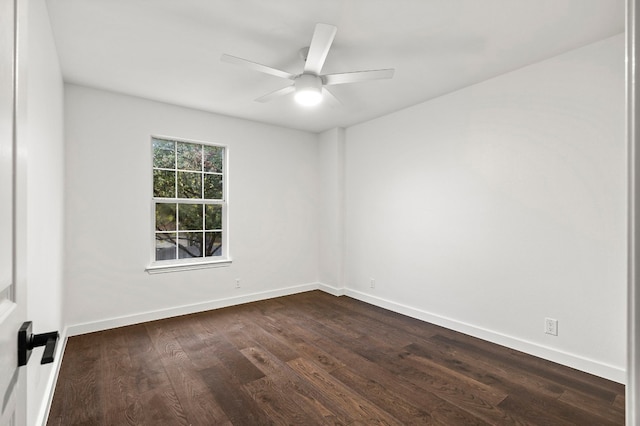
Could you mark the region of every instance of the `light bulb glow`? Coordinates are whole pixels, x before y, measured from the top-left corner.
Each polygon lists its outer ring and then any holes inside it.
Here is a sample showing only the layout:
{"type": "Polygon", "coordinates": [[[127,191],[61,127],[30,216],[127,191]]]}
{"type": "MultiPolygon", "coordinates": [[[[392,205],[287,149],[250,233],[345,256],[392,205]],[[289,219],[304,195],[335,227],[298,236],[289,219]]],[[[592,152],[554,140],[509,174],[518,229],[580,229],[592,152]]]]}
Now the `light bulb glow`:
{"type": "Polygon", "coordinates": [[[322,101],[322,94],[314,90],[304,89],[302,90],[297,90],[294,96],[296,102],[301,105],[306,106],[314,106],[318,104],[322,101]]]}
{"type": "Polygon", "coordinates": [[[296,91],[294,97],[295,101],[299,104],[305,106],[313,106],[319,104],[322,100],[322,80],[317,76],[310,74],[301,74],[295,81],[295,87],[296,91]]]}

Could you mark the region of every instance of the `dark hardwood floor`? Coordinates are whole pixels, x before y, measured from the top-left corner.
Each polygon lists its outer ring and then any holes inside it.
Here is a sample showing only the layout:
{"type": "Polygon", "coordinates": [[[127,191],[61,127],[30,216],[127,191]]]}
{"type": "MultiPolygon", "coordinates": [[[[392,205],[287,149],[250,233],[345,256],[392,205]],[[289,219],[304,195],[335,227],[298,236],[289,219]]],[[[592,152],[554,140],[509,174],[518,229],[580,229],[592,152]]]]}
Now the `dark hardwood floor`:
{"type": "Polygon", "coordinates": [[[320,425],[427,424],[450,425],[624,425],[624,386],[594,376],[347,298],[312,292],[69,338],[47,425],[320,425]]]}

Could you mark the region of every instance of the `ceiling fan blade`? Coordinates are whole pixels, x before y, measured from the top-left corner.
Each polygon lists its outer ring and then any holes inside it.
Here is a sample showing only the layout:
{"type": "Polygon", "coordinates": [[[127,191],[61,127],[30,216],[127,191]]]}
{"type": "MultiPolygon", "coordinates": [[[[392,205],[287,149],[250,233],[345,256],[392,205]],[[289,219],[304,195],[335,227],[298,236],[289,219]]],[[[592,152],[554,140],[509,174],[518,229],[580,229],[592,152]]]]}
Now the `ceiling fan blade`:
{"type": "Polygon", "coordinates": [[[265,103],[282,96],[286,95],[295,91],[295,86],[291,85],[275,91],[265,95],[254,100],[257,102],[265,103]]]}
{"type": "Polygon", "coordinates": [[[287,72],[260,64],[244,59],[225,54],[223,54],[220,59],[224,62],[244,66],[257,71],[268,74],[278,77],[291,80],[295,79],[295,75],[287,72]]]}
{"type": "Polygon", "coordinates": [[[324,87],[323,86],[322,91],[323,97],[330,107],[337,107],[342,105],[341,101],[337,98],[334,94],[324,87]]]}
{"type": "Polygon", "coordinates": [[[325,85],[333,85],[351,83],[373,80],[380,79],[388,79],[393,77],[395,69],[383,69],[381,70],[375,70],[361,71],[324,75],[322,78],[325,85]]]}
{"type": "Polygon", "coordinates": [[[321,70],[324,64],[326,57],[331,46],[338,28],[329,24],[318,23],[315,28],[307,56],[304,68],[304,73],[312,73],[316,75],[320,75],[321,70]]]}

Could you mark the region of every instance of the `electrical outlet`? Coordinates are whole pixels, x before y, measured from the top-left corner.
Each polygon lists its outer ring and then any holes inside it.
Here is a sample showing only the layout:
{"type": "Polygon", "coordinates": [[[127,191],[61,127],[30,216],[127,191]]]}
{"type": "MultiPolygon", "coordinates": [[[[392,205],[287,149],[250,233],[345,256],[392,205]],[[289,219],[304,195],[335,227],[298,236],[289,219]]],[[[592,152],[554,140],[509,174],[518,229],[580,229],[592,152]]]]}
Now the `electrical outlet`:
{"type": "Polygon", "coordinates": [[[235,288],[240,288],[240,280],[241,279],[237,278],[235,280],[235,288]]]}
{"type": "Polygon", "coordinates": [[[550,335],[557,336],[558,334],[558,320],[556,319],[549,318],[545,318],[545,333],[550,335]]]}
{"type": "Polygon", "coordinates": [[[372,278],[370,280],[370,288],[375,288],[375,280],[376,279],[372,278]]]}

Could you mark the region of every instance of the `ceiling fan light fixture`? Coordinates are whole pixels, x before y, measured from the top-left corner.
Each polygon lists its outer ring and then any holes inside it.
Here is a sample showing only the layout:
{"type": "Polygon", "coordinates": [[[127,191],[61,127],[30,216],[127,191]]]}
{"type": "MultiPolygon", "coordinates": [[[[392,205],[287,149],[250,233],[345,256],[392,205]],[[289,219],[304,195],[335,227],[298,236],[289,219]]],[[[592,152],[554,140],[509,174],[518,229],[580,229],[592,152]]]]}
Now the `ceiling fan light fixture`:
{"type": "Polygon", "coordinates": [[[322,82],[319,76],[308,74],[301,74],[295,81],[295,93],[294,98],[297,103],[304,106],[314,106],[318,104],[322,101],[322,82]]]}
{"type": "Polygon", "coordinates": [[[254,70],[294,82],[294,83],[256,99],[254,101],[263,103],[294,92],[294,99],[298,104],[309,107],[316,105],[325,100],[330,106],[341,105],[340,101],[324,86],[339,85],[381,79],[388,79],[393,77],[394,69],[367,70],[347,72],[332,74],[321,74],[326,59],[337,31],[337,27],[327,24],[317,23],[309,46],[300,50],[300,56],[305,62],[302,74],[295,74],[234,56],[223,54],[220,60],[233,64],[241,65],[254,70]]]}

